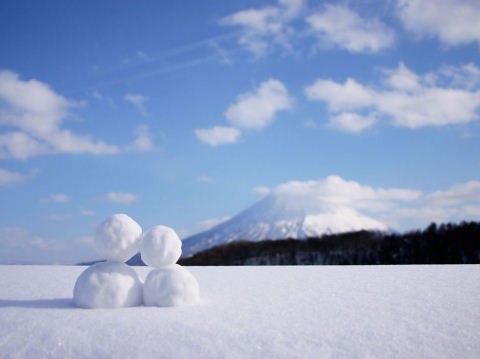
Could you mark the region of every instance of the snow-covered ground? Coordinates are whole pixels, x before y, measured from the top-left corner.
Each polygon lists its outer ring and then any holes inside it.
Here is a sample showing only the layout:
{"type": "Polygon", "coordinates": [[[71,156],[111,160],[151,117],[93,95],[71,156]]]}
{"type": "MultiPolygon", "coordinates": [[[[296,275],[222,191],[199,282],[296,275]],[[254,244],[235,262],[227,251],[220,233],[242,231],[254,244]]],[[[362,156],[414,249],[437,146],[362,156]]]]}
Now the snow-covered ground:
{"type": "MultiPolygon", "coordinates": [[[[75,280],[85,267],[45,266],[0,266],[0,357],[6,358],[330,358],[480,358],[480,265],[466,266],[373,266],[243,267],[189,267],[200,283],[201,301],[199,305],[167,308],[141,307],[114,309],[81,309],[73,307],[72,293],[75,280]]],[[[146,267],[136,267],[142,281],[151,269],[146,267]]]]}

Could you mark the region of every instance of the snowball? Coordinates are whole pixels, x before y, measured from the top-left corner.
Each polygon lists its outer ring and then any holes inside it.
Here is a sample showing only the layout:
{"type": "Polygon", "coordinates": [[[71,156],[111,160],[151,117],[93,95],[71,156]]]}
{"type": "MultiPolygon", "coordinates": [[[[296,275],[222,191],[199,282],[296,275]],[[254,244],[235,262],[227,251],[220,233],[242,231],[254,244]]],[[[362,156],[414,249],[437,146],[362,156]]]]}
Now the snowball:
{"type": "Polygon", "coordinates": [[[124,262],[131,258],[138,250],[141,239],[142,230],[139,224],[125,214],[116,214],[109,217],[97,227],[94,243],[98,251],[107,261],[124,262]]]}
{"type": "Polygon", "coordinates": [[[181,251],[182,242],[174,230],[165,226],[155,226],[144,233],[140,249],[142,261],[149,266],[158,267],[172,265],[176,263],[180,257],[182,250],[181,251]]]}
{"type": "Polygon", "coordinates": [[[139,279],[136,272],[124,263],[112,262],[102,262],[89,267],[79,276],[75,284],[74,291],[74,302],[76,306],[86,308],[113,308],[137,306],[142,304],[142,283],[139,279]]]}
{"type": "Polygon", "coordinates": [[[193,275],[186,269],[179,265],[175,264],[173,265],[155,269],[149,273],[145,281],[143,289],[144,304],[148,306],[175,306],[195,304],[199,299],[199,286],[197,281],[193,275]]]}

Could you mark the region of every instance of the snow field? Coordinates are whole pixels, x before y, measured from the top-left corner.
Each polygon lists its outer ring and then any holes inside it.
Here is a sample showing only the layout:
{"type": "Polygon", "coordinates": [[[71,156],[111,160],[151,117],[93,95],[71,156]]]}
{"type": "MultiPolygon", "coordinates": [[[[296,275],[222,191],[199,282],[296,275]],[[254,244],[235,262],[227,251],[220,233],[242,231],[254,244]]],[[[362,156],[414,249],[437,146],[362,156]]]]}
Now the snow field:
{"type": "MultiPolygon", "coordinates": [[[[188,267],[201,286],[202,296],[198,305],[166,308],[140,306],[131,308],[84,310],[74,307],[72,297],[73,283],[85,267],[39,266],[0,266],[0,352],[4,358],[83,358],[87,357],[104,358],[323,358],[480,358],[480,305],[480,265],[459,266],[323,266],[273,267],[188,267]]],[[[144,267],[136,267],[139,278],[143,281],[151,269],[144,267]]]]}

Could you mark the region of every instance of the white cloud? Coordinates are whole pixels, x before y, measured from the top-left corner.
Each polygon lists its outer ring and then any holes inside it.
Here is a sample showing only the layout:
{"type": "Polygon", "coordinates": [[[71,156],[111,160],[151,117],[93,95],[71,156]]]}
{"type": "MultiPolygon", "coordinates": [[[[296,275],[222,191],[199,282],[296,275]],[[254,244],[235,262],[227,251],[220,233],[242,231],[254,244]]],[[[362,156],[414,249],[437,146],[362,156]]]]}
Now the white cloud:
{"type": "Polygon", "coordinates": [[[138,196],[134,194],[130,193],[118,192],[110,192],[105,195],[106,199],[111,202],[119,204],[126,204],[128,205],[138,201],[138,196]]]}
{"type": "Polygon", "coordinates": [[[475,42],[480,43],[480,3],[476,0],[438,0],[434,1],[416,0],[397,0],[397,5],[399,16],[405,29],[421,36],[437,38],[446,45],[453,46],[475,42]]]}
{"type": "Polygon", "coordinates": [[[222,19],[219,24],[230,26],[236,26],[242,28],[242,33],[239,40],[240,44],[257,57],[261,57],[268,53],[271,48],[275,46],[279,46],[285,49],[289,49],[294,30],[289,24],[300,15],[305,5],[305,0],[279,0],[276,6],[268,6],[261,8],[253,8],[237,12],[222,19]]]}
{"type": "Polygon", "coordinates": [[[198,129],[194,130],[195,135],[200,141],[212,146],[217,146],[236,142],[239,140],[241,133],[240,129],[254,129],[258,130],[267,126],[273,122],[277,112],[291,108],[294,99],[289,97],[287,89],[279,80],[272,79],[263,82],[253,91],[244,93],[238,96],[237,102],[229,106],[225,113],[225,119],[234,127],[219,126],[215,126],[209,129],[198,129]]]}
{"type": "Polygon", "coordinates": [[[400,91],[406,91],[406,92],[418,90],[420,87],[419,76],[410,70],[401,62],[396,69],[384,70],[384,72],[387,76],[384,82],[389,86],[400,91]]]}
{"type": "Polygon", "coordinates": [[[449,206],[464,205],[469,204],[480,203],[480,181],[471,181],[464,183],[455,185],[448,189],[444,191],[436,191],[430,194],[427,199],[432,205],[445,206],[449,206]]]}
{"type": "Polygon", "coordinates": [[[95,212],[91,210],[87,209],[80,209],[79,213],[80,213],[81,216],[87,216],[85,217],[94,216],[95,214],[95,212]]]}
{"type": "Polygon", "coordinates": [[[225,113],[225,118],[233,125],[240,128],[251,129],[260,129],[270,124],[274,119],[277,112],[291,108],[293,101],[289,96],[286,87],[279,81],[274,79],[270,79],[262,83],[255,91],[245,93],[239,96],[238,101],[229,107],[225,113]]]}
{"type": "Polygon", "coordinates": [[[41,200],[41,202],[46,203],[66,203],[71,201],[71,197],[65,194],[61,193],[55,193],[57,194],[52,194],[48,197],[44,199],[41,200]]]}
{"type": "Polygon", "coordinates": [[[125,100],[133,105],[134,105],[141,115],[145,116],[149,115],[146,109],[145,104],[149,99],[149,98],[140,94],[135,94],[129,93],[124,95],[124,100],[125,100]]]}
{"type": "Polygon", "coordinates": [[[228,144],[235,143],[239,140],[241,133],[238,129],[231,127],[219,126],[215,126],[208,129],[198,129],[194,130],[195,135],[200,141],[205,143],[213,147],[228,144]]]}
{"type": "Polygon", "coordinates": [[[375,92],[358,83],[354,79],[348,78],[344,84],[338,83],[334,81],[326,79],[320,79],[311,85],[305,88],[305,92],[308,99],[325,101],[332,111],[343,111],[352,110],[363,107],[368,107],[374,103],[375,92]]]}
{"type": "Polygon", "coordinates": [[[350,9],[344,6],[327,4],[324,9],[308,17],[306,20],[312,29],[319,37],[322,43],[332,45],[353,52],[364,52],[375,53],[392,46],[394,42],[394,31],[377,19],[366,19],[361,17],[350,9]]]}
{"type": "Polygon", "coordinates": [[[425,225],[431,222],[456,222],[464,220],[478,220],[480,215],[480,181],[468,181],[468,182],[456,184],[445,190],[440,190],[424,195],[417,205],[406,208],[401,208],[392,214],[396,222],[409,221],[425,225]]]}
{"type": "Polygon", "coordinates": [[[17,172],[10,171],[3,169],[0,168],[0,189],[2,189],[10,186],[15,185],[22,183],[26,180],[26,176],[17,172]]]}
{"type": "MultiPolygon", "coordinates": [[[[436,191],[427,194],[414,189],[404,188],[388,188],[374,187],[343,179],[338,176],[332,175],[320,180],[302,181],[291,181],[280,185],[272,189],[262,188],[262,193],[275,195],[285,201],[284,206],[297,206],[311,216],[309,220],[319,219],[323,222],[328,219],[337,220],[343,216],[353,221],[363,221],[367,226],[381,228],[373,224],[385,224],[392,229],[403,230],[410,230],[424,227],[433,221],[438,222],[457,222],[463,220],[477,220],[480,213],[480,181],[470,181],[454,185],[446,190],[436,191]]],[[[337,226],[346,225],[347,222],[340,221],[337,226]]]]}
{"type": "Polygon", "coordinates": [[[352,133],[359,133],[370,127],[374,125],[376,121],[375,117],[371,115],[367,116],[363,116],[355,113],[344,112],[334,116],[330,117],[330,126],[337,129],[341,131],[352,133]]]}
{"type": "Polygon", "coordinates": [[[321,211],[327,208],[348,207],[356,210],[377,211],[383,211],[393,207],[397,203],[414,201],[420,198],[421,192],[416,190],[393,188],[390,189],[378,188],[362,185],[357,182],[345,180],[338,176],[332,175],[322,180],[302,181],[293,181],[277,186],[272,192],[280,195],[284,198],[292,197],[300,201],[299,205],[306,203],[313,204],[314,208],[309,209],[309,212],[321,211]],[[312,199],[318,200],[313,203],[312,199]]]}
{"type": "Polygon", "coordinates": [[[112,154],[120,152],[118,147],[94,140],[89,136],[75,134],[68,130],[60,128],[63,122],[68,117],[70,109],[79,105],[52,91],[48,85],[36,80],[22,81],[16,73],[9,71],[0,71],[0,126],[13,127],[17,129],[16,131],[1,133],[0,138],[0,158],[7,158],[24,159],[34,156],[55,153],[75,153],[112,154]]]}
{"type": "Polygon", "coordinates": [[[480,91],[466,88],[459,88],[458,79],[459,73],[478,70],[472,65],[465,67],[458,67],[450,73],[456,74],[455,78],[445,72],[431,73],[421,76],[408,69],[404,64],[400,63],[397,69],[382,71],[385,77],[382,81],[383,85],[376,88],[365,86],[349,78],[344,84],[321,78],[305,88],[307,99],[325,102],[330,110],[334,115],[331,121],[337,120],[345,112],[353,113],[368,118],[377,118],[382,117],[390,119],[395,125],[413,129],[428,126],[441,126],[455,124],[467,123],[478,119],[478,111],[480,107],[480,91]]]}
{"type": "Polygon", "coordinates": [[[141,125],[135,129],[136,138],[133,142],[129,147],[129,150],[139,152],[148,152],[154,150],[155,148],[149,128],[145,125],[141,125]]]}

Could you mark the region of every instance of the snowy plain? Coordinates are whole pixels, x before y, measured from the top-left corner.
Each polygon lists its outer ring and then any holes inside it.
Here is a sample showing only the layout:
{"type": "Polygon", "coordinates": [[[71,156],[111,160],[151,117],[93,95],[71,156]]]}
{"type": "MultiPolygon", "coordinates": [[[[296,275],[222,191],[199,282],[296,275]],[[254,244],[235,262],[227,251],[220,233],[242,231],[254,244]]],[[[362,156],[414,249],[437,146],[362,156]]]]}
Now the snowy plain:
{"type": "MultiPolygon", "coordinates": [[[[72,292],[75,280],[86,267],[66,266],[0,266],[0,357],[5,358],[334,358],[480,358],[480,265],[439,266],[352,266],[188,267],[200,284],[201,300],[198,305],[166,308],[152,307],[139,307],[116,309],[80,309],[73,306],[72,292]]],[[[139,277],[144,280],[151,268],[136,267],[139,277]]]]}

